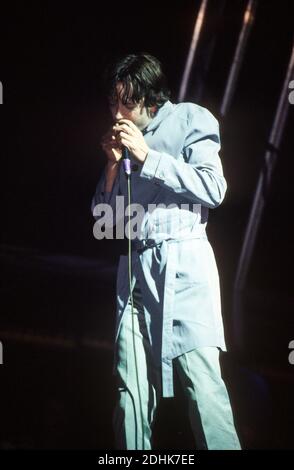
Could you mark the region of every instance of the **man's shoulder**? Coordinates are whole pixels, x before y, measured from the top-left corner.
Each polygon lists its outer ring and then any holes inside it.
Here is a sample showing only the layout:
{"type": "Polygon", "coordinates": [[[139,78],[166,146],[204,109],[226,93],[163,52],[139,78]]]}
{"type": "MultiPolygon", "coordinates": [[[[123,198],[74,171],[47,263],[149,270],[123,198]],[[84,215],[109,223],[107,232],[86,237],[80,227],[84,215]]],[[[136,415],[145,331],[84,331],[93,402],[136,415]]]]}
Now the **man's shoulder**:
{"type": "Polygon", "coordinates": [[[183,102],[174,105],[174,111],[178,116],[180,118],[188,120],[189,122],[197,120],[205,121],[210,122],[214,122],[216,125],[218,122],[214,115],[206,108],[199,105],[195,103],[189,102],[183,102]]]}

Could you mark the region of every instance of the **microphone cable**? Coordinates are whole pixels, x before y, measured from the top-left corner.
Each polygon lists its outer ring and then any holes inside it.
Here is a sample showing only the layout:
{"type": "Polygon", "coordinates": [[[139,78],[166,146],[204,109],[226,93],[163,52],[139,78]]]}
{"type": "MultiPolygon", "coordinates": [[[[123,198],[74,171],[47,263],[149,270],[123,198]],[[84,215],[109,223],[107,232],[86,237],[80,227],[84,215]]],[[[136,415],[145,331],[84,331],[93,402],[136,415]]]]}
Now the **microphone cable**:
{"type": "MultiPolygon", "coordinates": [[[[143,412],[138,369],[138,364],[136,347],[135,338],[134,309],[134,305],[132,289],[132,259],[131,228],[130,218],[131,194],[131,162],[129,156],[129,152],[127,148],[123,146],[122,154],[123,162],[123,166],[125,173],[127,181],[128,201],[128,209],[127,213],[128,221],[128,269],[129,286],[131,305],[132,333],[133,350],[135,366],[135,370],[137,387],[139,404],[140,417],[141,421],[142,437],[142,450],[144,450],[144,427],[143,412]]],[[[136,449],[138,449],[138,426],[136,409],[135,400],[134,402],[134,412],[136,427],[136,449]]]]}

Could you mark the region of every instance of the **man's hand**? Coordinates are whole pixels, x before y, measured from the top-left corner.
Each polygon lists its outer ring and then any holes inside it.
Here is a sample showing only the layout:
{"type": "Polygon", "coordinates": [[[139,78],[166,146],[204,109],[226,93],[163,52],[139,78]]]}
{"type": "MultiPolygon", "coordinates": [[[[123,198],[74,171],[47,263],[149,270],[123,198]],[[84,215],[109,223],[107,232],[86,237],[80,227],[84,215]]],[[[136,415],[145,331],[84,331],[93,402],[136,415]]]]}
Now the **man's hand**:
{"type": "Polygon", "coordinates": [[[122,157],[122,147],[118,140],[118,139],[112,128],[102,137],[101,144],[103,149],[107,156],[106,176],[105,191],[107,192],[111,192],[112,188],[118,172],[119,166],[118,164],[122,157]]]}
{"type": "Polygon", "coordinates": [[[113,128],[113,130],[116,134],[120,143],[127,148],[130,152],[139,162],[143,163],[145,160],[149,151],[149,149],[145,141],[142,133],[133,122],[127,119],[121,119],[113,128]]]}
{"type": "Polygon", "coordinates": [[[108,161],[108,165],[112,166],[117,163],[119,162],[119,161],[122,157],[122,147],[118,140],[118,139],[112,127],[103,137],[101,141],[102,150],[103,149],[107,156],[108,161]]]}

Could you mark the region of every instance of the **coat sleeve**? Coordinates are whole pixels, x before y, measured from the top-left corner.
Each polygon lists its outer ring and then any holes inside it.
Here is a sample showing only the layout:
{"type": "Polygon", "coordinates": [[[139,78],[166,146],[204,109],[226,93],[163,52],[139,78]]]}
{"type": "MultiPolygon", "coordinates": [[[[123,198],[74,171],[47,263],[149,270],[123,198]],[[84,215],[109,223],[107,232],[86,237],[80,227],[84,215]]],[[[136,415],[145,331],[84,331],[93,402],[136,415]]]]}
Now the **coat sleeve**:
{"type": "MultiPolygon", "coordinates": [[[[223,201],[227,186],[223,173],[221,161],[219,156],[220,144],[219,129],[218,122],[210,112],[204,108],[197,107],[197,111],[192,113],[187,122],[187,131],[182,152],[182,159],[177,159],[176,157],[166,153],[151,149],[148,153],[141,172],[140,176],[153,181],[157,184],[182,195],[191,201],[200,204],[209,208],[215,208],[223,201]]],[[[176,132],[176,125],[175,129],[170,131],[176,132]]]]}

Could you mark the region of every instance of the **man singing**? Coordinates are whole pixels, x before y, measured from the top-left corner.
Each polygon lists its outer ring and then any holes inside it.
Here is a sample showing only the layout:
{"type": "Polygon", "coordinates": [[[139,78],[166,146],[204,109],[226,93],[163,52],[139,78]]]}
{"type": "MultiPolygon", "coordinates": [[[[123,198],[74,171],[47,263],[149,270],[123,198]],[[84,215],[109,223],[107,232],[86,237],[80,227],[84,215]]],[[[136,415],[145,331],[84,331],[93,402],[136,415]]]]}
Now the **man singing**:
{"type": "Polygon", "coordinates": [[[153,56],[143,53],[124,56],[107,69],[105,79],[108,102],[113,121],[112,127],[102,140],[102,147],[107,157],[107,164],[97,186],[92,205],[94,216],[98,213],[96,205],[108,203],[114,211],[118,211],[117,196],[124,198],[126,208],[130,201],[144,208],[137,235],[131,241],[130,257],[127,252],[120,257],[117,276],[117,315],[114,369],[117,381],[117,402],[114,414],[114,426],[117,449],[152,449],[152,429],[159,397],[173,397],[173,370],[177,373],[188,401],[190,421],[197,449],[240,449],[227,390],[221,376],[218,351],[226,349],[222,321],[218,274],[213,252],[206,235],[206,227],[209,209],[215,209],[222,201],[226,191],[226,185],[218,152],[220,148],[218,122],[207,109],[191,103],[172,104],[169,100],[170,95],[160,62],[153,56]],[[122,161],[123,149],[127,149],[131,162],[130,192],[122,161]]]}

